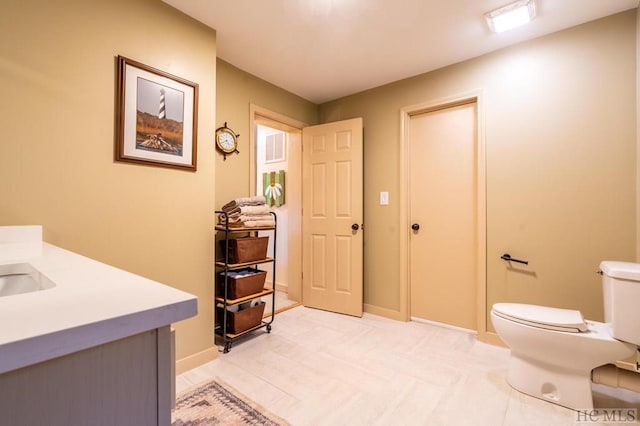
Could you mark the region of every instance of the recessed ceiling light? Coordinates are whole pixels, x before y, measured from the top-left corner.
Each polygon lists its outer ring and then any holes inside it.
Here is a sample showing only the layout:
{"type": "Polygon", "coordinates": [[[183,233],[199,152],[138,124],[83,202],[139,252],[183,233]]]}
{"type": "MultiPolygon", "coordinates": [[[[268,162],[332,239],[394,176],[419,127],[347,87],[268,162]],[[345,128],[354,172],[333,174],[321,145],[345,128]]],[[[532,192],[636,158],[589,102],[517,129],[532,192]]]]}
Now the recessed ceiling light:
{"type": "Polygon", "coordinates": [[[498,33],[512,29],[523,25],[529,22],[536,16],[536,9],[534,0],[519,0],[487,13],[484,15],[491,31],[498,33]]]}

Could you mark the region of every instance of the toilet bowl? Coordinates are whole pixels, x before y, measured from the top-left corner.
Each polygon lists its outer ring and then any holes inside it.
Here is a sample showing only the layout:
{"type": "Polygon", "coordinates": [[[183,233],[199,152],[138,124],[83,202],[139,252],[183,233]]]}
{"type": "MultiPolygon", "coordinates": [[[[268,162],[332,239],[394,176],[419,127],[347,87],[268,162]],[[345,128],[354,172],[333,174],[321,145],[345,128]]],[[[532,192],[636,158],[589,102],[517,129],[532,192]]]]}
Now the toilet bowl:
{"type": "Polygon", "coordinates": [[[566,329],[561,330],[562,324],[557,323],[545,324],[542,318],[549,317],[564,311],[568,314],[580,315],[579,311],[564,310],[532,305],[500,303],[494,305],[491,316],[496,332],[511,349],[510,363],[506,379],[512,387],[519,391],[538,398],[577,410],[593,408],[591,388],[591,370],[599,366],[632,356],[636,349],[634,345],[616,340],[608,333],[606,324],[591,321],[581,322],[582,330],[575,328],[576,323],[566,324],[566,329]],[[537,311],[541,318],[536,326],[524,319],[520,322],[513,314],[521,309],[530,313],[537,311]],[[504,315],[505,311],[511,314],[504,315]]]}
{"type": "Polygon", "coordinates": [[[591,372],[596,367],[630,357],[634,354],[640,341],[640,310],[635,306],[640,297],[640,264],[621,262],[602,262],[606,323],[584,320],[580,311],[517,303],[497,303],[492,306],[491,317],[496,332],[512,351],[506,380],[516,390],[535,397],[576,410],[592,409],[591,372]]]}

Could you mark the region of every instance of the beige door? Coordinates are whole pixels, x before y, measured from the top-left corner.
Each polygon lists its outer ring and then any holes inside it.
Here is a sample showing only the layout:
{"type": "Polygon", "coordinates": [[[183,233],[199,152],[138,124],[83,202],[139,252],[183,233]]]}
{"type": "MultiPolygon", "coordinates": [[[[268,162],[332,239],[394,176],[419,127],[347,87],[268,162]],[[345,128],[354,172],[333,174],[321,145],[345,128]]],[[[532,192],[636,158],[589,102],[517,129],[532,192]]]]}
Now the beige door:
{"type": "Polygon", "coordinates": [[[303,197],[303,216],[302,220],[303,238],[302,248],[303,266],[303,304],[307,306],[362,317],[363,303],[363,232],[362,228],[363,214],[363,169],[362,165],[363,133],[362,118],[348,120],[303,128],[303,197]]]}
{"type": "Polygon", "coordinates": [[[476,319],[477,209],[477,104],[472,102],[414,115],[410,118],[409,142],[410,157],[409,164],[410,226],[419,230],[410,229],[409,259],[410,263],[410,309],[411,317],[473,330],[477,329],[476,319]]]}

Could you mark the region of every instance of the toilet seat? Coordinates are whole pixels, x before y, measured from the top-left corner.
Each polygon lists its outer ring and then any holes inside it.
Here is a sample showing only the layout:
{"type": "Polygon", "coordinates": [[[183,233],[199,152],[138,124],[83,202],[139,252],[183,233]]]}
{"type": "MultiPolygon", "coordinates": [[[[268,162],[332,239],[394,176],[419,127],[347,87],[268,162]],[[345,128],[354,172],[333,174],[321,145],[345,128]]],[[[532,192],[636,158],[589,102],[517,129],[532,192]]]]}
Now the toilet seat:
{"type": "Polygon", "coordinates": [[[580,311],[574,310],[554,308],[544,306],[514,303],[497,303],[492,306],[494,314],[508,320],[538,328],[556,331],[576,333],[585,332],[589,330],[580,311]]]}

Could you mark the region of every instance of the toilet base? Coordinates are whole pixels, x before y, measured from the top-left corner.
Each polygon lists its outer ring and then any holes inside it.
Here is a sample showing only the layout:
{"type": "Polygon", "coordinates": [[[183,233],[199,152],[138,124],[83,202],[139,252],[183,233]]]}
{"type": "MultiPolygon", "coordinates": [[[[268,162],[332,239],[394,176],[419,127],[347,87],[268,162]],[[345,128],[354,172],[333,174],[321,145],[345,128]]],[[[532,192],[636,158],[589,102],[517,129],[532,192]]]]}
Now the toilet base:
{"type": "Polygon", "coordinates": [[[580,371],[561,369],[554,365],[542,364],[512,352],[507,377],[507,381],[514,389],[531,396],[553,403],[575,410],[593,410],[593,400],[591,388],[591,371],[580,371]]]}

